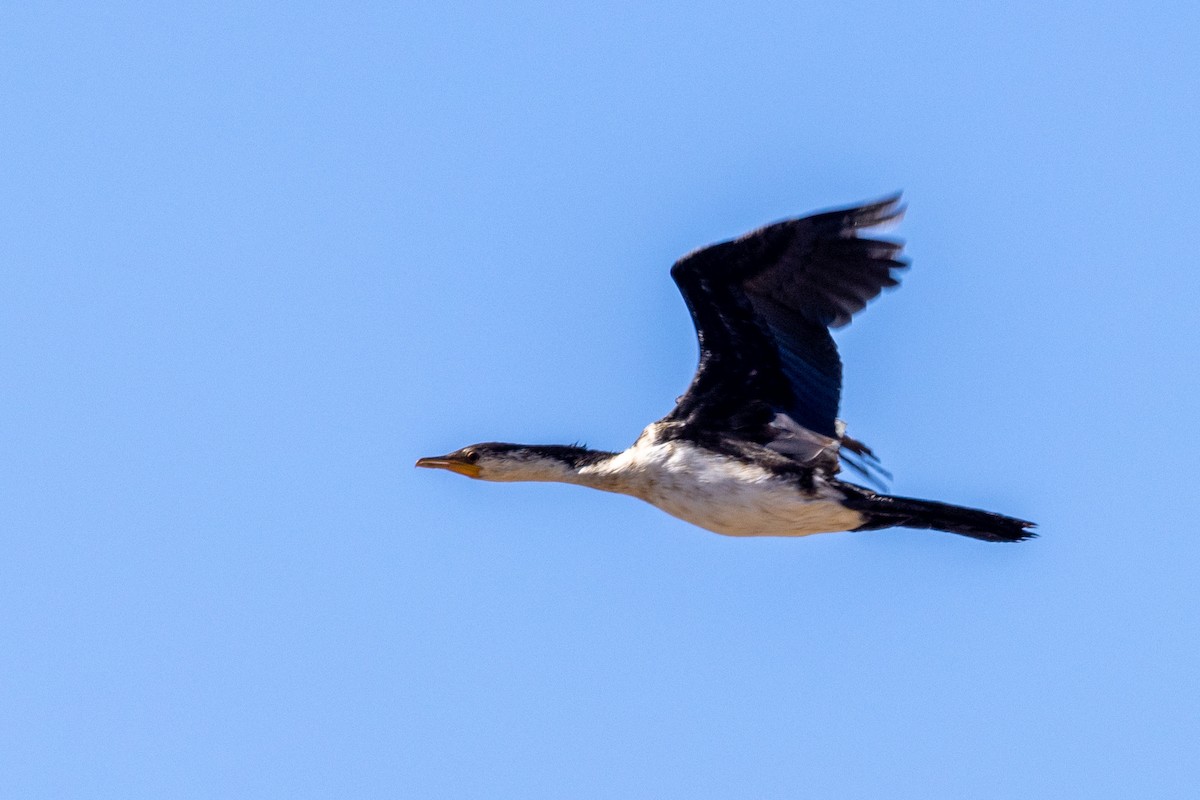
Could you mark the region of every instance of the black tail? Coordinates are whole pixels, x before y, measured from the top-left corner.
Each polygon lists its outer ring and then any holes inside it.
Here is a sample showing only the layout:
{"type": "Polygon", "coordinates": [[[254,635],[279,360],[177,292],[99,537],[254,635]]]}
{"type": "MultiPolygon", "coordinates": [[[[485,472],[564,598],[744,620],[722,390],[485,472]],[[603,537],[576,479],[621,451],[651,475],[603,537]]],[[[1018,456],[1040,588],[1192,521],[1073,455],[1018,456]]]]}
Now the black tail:
{"type": "Polygon", "coordinates": [[[868,530],[895,526],[946,531],[986,541],[999,542],[1018,542],[1037,536],[1032,530],[1034,523],[986,511],[932,501],[876,494],[859,489],[847,497],[846,505],[863,513],[868,519],[858,530],[868,530]]]}

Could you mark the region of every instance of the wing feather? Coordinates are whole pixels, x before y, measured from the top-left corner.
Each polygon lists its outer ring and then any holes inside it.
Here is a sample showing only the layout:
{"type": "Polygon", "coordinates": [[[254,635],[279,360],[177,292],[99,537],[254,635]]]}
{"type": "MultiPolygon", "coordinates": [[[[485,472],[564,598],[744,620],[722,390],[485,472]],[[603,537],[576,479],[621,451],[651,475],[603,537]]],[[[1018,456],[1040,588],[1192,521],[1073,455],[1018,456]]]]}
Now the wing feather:
{"type": "Polygon", "coordinates": [[[837,420],[843,369],[829,329],[845,325],[874,298],[899,282],[896,273],[906,267],[901,242],[859,237],[858,232],[898,220],[904,212],[897,194],[876,202],[774,223],[737,239],[702,248],[677,261],[671,272],[692,314],[700,346],[700,362],[692,384],[666,420],[728,431],[768,445],[779,430],[778,414],[821,436],[842,440],[837,420]]]}

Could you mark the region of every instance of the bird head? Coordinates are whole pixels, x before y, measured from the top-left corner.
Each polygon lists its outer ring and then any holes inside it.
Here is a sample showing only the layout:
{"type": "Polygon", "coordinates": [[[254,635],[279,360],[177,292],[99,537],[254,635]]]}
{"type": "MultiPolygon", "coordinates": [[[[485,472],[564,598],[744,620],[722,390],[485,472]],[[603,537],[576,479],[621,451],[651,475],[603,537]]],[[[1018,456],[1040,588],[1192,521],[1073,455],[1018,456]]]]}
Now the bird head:
{"type": "Polygon", "coordinates": [[[586,462],[591,451],[581,447],[545,445],[525,445],[502,443],[481,443],[468,446],[442,456],[421,458],[416,463],[416,467],[444,469],[472,478],[493,481],[564,481],[586,462]]]}

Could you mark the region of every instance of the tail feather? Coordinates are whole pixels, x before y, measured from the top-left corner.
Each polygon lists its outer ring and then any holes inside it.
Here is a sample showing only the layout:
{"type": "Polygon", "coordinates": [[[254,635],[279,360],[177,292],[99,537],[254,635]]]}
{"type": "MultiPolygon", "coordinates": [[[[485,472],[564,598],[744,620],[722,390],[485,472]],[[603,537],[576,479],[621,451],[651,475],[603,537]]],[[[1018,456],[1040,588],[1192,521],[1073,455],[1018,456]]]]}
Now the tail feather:
{"type": "Polygon", "coordinates": [[[1017,542],[1036,537],[1034,523],[986,511],[932,501],[877,494],[860,490],[861,494],[856,493],[847,498],[847,505],[865,514],[867,521],[857,529],[866,530],[897,526],[910,528],[940,530],[991,542],[1017,542]]]}

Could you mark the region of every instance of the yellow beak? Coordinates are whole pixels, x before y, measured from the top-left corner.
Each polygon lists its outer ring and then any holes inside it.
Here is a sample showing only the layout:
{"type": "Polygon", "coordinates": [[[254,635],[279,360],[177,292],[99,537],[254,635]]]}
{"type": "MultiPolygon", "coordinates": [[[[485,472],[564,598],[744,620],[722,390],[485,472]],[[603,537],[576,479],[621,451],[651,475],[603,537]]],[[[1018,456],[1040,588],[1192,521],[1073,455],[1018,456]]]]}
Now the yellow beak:
{"type": "Polygon", "coordinates": [[[462,459],[445,456],[440,457],[434,457],[420,458],[416,463],[415,467],[445,469],[472,478],[479,478],[481,470],[478,466],[462,459]]]}

